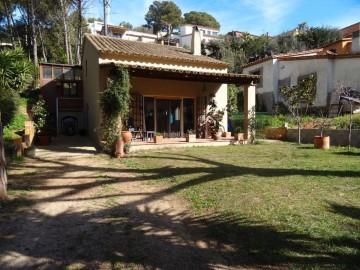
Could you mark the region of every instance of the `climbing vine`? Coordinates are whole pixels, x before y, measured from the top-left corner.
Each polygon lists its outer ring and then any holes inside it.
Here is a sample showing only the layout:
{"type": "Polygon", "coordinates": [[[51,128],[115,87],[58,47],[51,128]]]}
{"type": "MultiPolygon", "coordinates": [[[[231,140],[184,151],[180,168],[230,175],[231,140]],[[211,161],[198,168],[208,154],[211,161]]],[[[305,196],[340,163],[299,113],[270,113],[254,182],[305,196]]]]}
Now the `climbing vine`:
{"type": "Polygon", "coordinates": [[[114,143],[121,138],[121,131],[124,123],[128,116],[129,110],[130,98],[130,94],[129,92],[131,87],[130,82],[128,71],[125,67],[121,66],[116,66],[116,79],[114,80],[108,79],[108,87],[101,93],[100,100],[100,105],[102,109],[102,121],[100,125],[99,133],[101,140],[105,141],[104,149],[107,151],[112,152],[114,147],[114,143]]]}

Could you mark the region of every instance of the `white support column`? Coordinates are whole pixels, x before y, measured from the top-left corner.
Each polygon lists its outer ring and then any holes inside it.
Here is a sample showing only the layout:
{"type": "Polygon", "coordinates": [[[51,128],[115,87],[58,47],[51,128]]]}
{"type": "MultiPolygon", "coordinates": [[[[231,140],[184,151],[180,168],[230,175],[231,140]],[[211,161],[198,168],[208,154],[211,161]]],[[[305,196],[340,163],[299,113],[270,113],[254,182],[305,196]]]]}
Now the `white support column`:
{"type": "Polygon", "coordinates": [[[257,85],[250,83],[252,84],[246,85],[244,87],[244,137],[247,141],[251,139],[251,132],[255,132],[254,128],[255,122],[255,112],[256,108],[255,105],[256,99],[256,95],[255,86],[257,85]]]}

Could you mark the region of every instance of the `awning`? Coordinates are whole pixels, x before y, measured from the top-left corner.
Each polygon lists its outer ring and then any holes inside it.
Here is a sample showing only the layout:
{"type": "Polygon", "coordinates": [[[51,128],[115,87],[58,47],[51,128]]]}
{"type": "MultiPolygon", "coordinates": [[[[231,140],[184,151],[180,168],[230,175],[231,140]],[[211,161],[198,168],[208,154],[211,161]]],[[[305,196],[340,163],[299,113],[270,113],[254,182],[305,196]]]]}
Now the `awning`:
{"type": "MultiPolygon", "coordinates": [[[[256,75],[252,75],[229,73],[220,73],[204,72],[185,70],[173,69],[169,69],[157,67],[153,67],[134,65],[123,65],[129,69],[129,75],[132,77],[138,77],[151,78],[173,80],[204,82],[220,83],[229,84],[244,85],[255,84],[259,82],[262,76],[256,75]]],[[[105,65],[110,65],[108,64],[102,64],[105,65]]]]}

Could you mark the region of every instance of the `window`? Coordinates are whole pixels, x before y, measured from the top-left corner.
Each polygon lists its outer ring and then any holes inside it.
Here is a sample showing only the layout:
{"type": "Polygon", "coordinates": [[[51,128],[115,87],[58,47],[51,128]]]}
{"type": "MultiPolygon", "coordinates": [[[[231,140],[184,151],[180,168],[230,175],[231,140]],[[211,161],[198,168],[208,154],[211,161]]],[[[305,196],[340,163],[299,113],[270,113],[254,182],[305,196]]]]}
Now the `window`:
{"type": "Polygon", "coordinates": [[[64,80],[74,80],[74,70],[72,69],[65,69],[64,72],[64,80]]]}
{"type": "Polygon", "coordinates": [[[212,32],[212,35],[216,35],[214,36],[218,35],[218,32],[212,32]]]}
{"type": "Polygon", "coordinates": [[[63,96],[66,97],[70,97],[77,96],[77,87],[76,83],[63,83],[63,96]]]}
{"type": "Polygon", "coordinates": [[[211,35],[211,31],[208,30],[207,33],[209,35],[211,35]]]}
{"type": "Polygon", "coordinates": [[[62,78],[62,76],[63,72],[61,67],[59,68],[54,68],[54,78],[57,79],[61,80],[62,78]]]}
{"type": "Polygon", "coordinates": [[[44,65],[43,70],[43,79],[52,79],[52,68],[50,67],[45,67],[44,65]]]}

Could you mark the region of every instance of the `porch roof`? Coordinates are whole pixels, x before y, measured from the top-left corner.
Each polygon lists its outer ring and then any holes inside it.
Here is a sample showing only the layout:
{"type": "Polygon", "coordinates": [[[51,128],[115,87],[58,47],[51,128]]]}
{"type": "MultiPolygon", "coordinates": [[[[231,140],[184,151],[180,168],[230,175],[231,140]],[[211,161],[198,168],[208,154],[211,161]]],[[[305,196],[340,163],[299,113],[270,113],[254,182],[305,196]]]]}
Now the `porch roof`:
{"type": "MultiPolygon", "coordinates": [[[[248,85],[253,83],[255,84],[259,82],[262,76],[256,75],[228,73],[203,72],[187,70],[169,69],[157,67],[153,67],[136,65],[124,65],[129,71],[130,76],[137,77],[151,78],[173,80],[191,81],[202,82],[222,83],[227,84],[248,85]]],[[[100,66],[113,66],[116,64],[112,63],[110,64],[103,64],[100,66]]]]}

